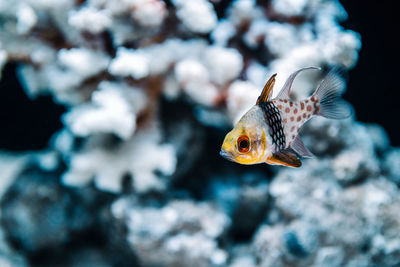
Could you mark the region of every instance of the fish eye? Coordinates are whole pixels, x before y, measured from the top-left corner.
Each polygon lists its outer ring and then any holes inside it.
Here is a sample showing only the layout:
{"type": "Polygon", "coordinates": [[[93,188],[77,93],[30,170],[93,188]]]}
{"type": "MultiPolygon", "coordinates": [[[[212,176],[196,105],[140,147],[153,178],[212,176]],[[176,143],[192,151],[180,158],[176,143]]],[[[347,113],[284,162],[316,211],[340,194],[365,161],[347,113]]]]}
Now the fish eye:
{"type": "Polygon", "coordinates": [[[250,141],[248,136],[246,135],[241,135],[237,140],[237,148],[240,153],[247,153],[250,149],[250,141]]]}

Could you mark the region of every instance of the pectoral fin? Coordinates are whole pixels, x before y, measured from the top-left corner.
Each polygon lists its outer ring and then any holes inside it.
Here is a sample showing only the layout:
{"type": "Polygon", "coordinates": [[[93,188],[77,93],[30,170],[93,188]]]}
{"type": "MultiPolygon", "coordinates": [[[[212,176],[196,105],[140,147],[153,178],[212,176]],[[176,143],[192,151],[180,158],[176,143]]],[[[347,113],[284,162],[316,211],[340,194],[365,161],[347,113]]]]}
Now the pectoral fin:
{"type": "Polygon", "coordinates": [[[291,148],[298,154],[303,157],[307,157],[309,158],[313,157],[312,151],[311,153],[304,144],[299,135],[297,135],[297,136],[293,141],[291,145],[291,148]]]}
{"type": "Polygon", "coordinates": [[[275,153],[267,159],[266,163],[274,165],[282,165],[290,167],[300,167],[302,164],[300,160],[295,153],[290,150],[292,149],[286,149],[275,153]]]}
{"type": "Polygon", "coordinates": [[[264,103],[268,101],[272,96],[273,89],[275,82],[275,78],[277,74],[275,74],[271,76],[271,77],[268,81],[264,87],[262,92],[260,96],[258,97],[256,105],[257,104],[264,103]]]}

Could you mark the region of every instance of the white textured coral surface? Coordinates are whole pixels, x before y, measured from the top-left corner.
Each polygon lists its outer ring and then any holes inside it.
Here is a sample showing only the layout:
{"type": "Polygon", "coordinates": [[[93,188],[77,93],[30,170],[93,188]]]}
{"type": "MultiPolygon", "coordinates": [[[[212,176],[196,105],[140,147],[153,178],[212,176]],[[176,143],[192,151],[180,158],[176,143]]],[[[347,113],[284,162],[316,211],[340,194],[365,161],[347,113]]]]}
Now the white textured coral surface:
{"type": "MultiPolygon", "coordinates": [[[[154,189],[160,190],[165,189],[165,185],[161,178],[153,172],[157,170],[163,174],[168,176],[173,174],[176,165],[175,152],[174,147],[169,144],[158,144],[160,140],[159,131],[155,126],[137,133],[133,138],[126,140],[117,147],[110,149],[100,147],[96,144],[89,143],[83,151],[77,152],[72,154],[69,159],[70,167],[68,171],[63,175],[62,180],[64,184],[80,186],[88,184],[94,177],[96,186],[100,189],[112,192],[120,192],[122,184],[122,178],[126,175],[132,175],[134,183],[134,188],[139,192],[145,192],[154,189]]],[[[93,142],[103,143],[100,139],[93,142]]]]}
{"type": "Polygon", "coordinates": [[[113,215],[120,220],[126,220],[128,223],[128,238],[133,247],[137,250],[142,261],[150,264],[159,265],[173,266],[174,262],[179,262],[183,266],[194,260],[205,266],[224,266],[227,261],[227,253],[218,247],[215,239],[221,236],[230,224],[229,218],[219,210],[207,203],[195,203],[191,201],[173,201],[161,209],[153,207],[141,207],[140,209],[134,201],[122,198],[113,204],[112,209],[113,215]],[[154,245],[159,248],[154,250],[154,245]],[[159,257],[153,257],[154,254],[159,257]],[[147,253],[152,250],[151,254],[147,253]]]}

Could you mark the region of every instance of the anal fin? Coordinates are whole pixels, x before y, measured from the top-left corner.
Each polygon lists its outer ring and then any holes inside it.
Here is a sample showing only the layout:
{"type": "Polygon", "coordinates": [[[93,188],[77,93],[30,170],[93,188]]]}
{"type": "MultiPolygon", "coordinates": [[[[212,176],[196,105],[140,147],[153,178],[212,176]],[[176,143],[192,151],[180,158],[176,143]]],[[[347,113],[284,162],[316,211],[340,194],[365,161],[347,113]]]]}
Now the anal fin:
{"type": "Polygon", "coordinates": [[[297,135],[290,146],[294,151],[302,157],[306,157],[310,158],[314,156],[312,152],[310,152],[304,144],[299,135],[297,135]]]}
{"type": "Polygon", "coordinates": [[[274,165],[281,165],[291,167],[300,167],[302,164],[300,160],[294,152],[290,149],[286,149],[275,153],[267,159],[266,163],[274,165]]]}

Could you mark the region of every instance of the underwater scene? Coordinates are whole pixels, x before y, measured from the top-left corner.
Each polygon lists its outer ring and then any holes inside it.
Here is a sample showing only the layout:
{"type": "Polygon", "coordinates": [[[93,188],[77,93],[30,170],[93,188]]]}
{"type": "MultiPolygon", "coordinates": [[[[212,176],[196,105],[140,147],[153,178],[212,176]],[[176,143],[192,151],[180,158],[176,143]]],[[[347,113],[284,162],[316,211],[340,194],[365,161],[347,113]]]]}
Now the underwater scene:
{"type": "Polygon", "coordinates": [[[400,94],[393,94],[392,70],[385,60],[391,53],[388,24],[390,18],[382,11],[390,9],[389,5],[375,5],[353,0],[0,0],[0,247],[0,267],[48,266],[73,267],[187,267],[309,267],[335,267],[400,266],[400,135],[396,100],[400,94]],[[370,14],[381,14],[376,23],[370,14]]]}

